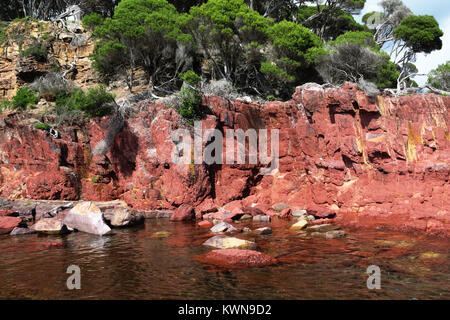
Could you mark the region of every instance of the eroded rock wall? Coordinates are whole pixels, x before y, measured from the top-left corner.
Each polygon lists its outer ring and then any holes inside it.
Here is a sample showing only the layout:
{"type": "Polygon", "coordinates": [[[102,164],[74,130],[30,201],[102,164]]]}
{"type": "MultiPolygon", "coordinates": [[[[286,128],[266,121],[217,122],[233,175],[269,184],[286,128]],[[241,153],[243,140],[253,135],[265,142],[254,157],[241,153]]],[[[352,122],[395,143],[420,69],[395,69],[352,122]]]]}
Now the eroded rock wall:
{"type": "Polygon", "coordinates": [[[446,234],[450,234],[450,151],[449,116],[450,98],[429,94],[409,96],[398,98],[385,97],[369,98],[350,83],[339,89],[325,88],[311,83],[297,89],[290,102],[268,102],[262,105],[250,103],[243,100],[231,101],[215,96],[204,97],[205,116],[202,123],[204,129],[218,129],[225,133],[230,129],[280,129],[280,166],[272,174],[263,176],[258,165],[221,165],[173,164],[171,155],[175,145],[171,136],[174,130],[184,128],[192,131],[174,110],[160,104],[143,101],[136,106],[135,110],[143,110],[126,120],[122,130],[114,138],[111,147],[104,153],[94,152],[107,138],[114,116],[91,120],[85,127],[59,127],[61,138],[56,140],[43,131],[36,130],[25,115],[16,113],[3,114],[0,118],[0,197],[11,198],[59,199],[103,201],[121,199],[136,209],[173,209],[184,203],[194,205],[198,216],[224,206],[254,208],[273,213],[272,205],[282,202],[294,207],[323,212],[335,212],[342,222],[446,234]]]}

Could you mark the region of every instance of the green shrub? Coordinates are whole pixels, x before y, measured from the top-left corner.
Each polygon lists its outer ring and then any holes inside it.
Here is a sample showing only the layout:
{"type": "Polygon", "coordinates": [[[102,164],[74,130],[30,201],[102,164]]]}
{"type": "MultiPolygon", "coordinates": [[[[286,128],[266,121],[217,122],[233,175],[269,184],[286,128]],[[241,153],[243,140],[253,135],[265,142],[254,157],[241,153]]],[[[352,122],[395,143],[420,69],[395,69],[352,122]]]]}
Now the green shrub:
{"type": "Polygon", "coordinates": [[[96,27],[102,24],[104,21],[103,17],[100,14],[96,13],[91,13],[91,14],[84,16],[82,20],[82,24],[84,28],[92,30],[96,27]]]}
{"type": "Polygon", "coordinates": [[[35,129],[47,131],[50,130],[51,126],[49,124],[45,123],[39,123],[34,126],[35,129]]]}
{"type": "Polygon", "coordinates": [[[56,98],[57,113],[60,114],[64,112],[81,111],[85,113],[88,118],[103,116],[109,114],[112,110],[110,103],[114,101],[114,95],[107,92],[103,86],[89,89],[87,93],[84,92],[80,89],[75,89],[69,94],[59,94],[56,98]]]}
{"type": "Polygon", "coordinates": [[[195,120],[201,119],[202,115],[200,108],[201,107],[202,99],[199,91],[193,88],[189,87],[183,86],[179,94],[176,95],[180,102],[176,107],[176,108],[179,113],[189,124],[193,125],[195,120]]]}
{"type": "Polygon", "coordinates": [[[40,61],[44,61],[47,60],[47,46],[42,42],[34,42],[31,46],[26,49],[27,50],[22,51],[22,55],[26,57],[32,56],[36,59],[40,61]]]}
{"type": "Polygon", "coordinates": [[[38,103],[40,99],[36,96],[35,92],[32,91],[28,88],[20,88],[15,95],[12,100],[12,108],[15,109],[20,109],[25,110],[28,106],[29,105],[33,105],[38,103]]]}
{"type": "Polygon", "coordinates": [[[201,77],[191,70],[190,70],[180,74],[180,79],[187,83],[187,84],[195,87],[196,86],[202,81],[201,77]]]}
{"type": "Polygon", "coordinates": [[[2,99],[4,100],[0,100],[0,113],[1,113],[7,109],[10,109],[12,107],[12,103],[11,101],[7,99],[2,99]]]}
{"type": "Polygon", "coordinates": [[[7,40],[7,36],[8,24],[4,23],[0,23],[0,45],[3,45],[7,40]]]}

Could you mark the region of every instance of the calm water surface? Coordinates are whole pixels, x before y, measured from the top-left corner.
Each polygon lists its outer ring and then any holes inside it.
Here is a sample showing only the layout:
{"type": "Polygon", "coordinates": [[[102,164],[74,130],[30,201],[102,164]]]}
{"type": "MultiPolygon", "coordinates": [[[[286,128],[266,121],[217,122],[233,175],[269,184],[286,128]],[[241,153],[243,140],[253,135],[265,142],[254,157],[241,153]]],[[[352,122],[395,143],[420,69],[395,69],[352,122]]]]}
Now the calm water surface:
{"type": "MultiPolygon", "coordinates": [[[[237,237],[257,241],[262,252],[278,258],[281,264],[275,266],[231,271],[215,269],[197,262],[191,258],[211,250],[201,245],[210,236],[209,231],[188,223],[171,223],[166,220],[147,220],[145,225],[136,228],[116,230],[112,236],[99,237],[81,233],[74,233],[64,236],[45,236],[35,235],[15,237],[0,236],[0,299],[271,299],[450,299],[450,243],[447,239],[378,231],[348,230],[349,237],[337,240],[311,239],[307,235],[287,230],[292,222],[278,220],[271,223],[273,234],[264,236],[238,234],[237,237]],[[366,286],[367,275],[366,270],[369,265],[378,265],[381,269],[381,290],[368,290],[366,286]],[[66,281],[69,276],[66,272],[68,265],[78,265],[81,269],[81,290],[67,290],[66,281]],[[155,237],[155,232],[166,231],[170,233],[166,238],[155,237]]],[[[254,229],[265,224],[245,224],[254,229]]]]}

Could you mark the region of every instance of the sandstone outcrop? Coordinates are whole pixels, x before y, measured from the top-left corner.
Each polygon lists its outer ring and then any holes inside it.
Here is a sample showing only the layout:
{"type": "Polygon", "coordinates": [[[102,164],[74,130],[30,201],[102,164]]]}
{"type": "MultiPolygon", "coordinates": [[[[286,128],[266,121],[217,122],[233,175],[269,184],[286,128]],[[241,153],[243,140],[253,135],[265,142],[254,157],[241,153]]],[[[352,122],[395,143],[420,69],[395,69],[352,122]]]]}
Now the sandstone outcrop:
{"type": "Polygon", "coordinates": [[[239,217],[244,214],[257,215],[277,215],[272,206],[283,203],[295,212],[302,208],[322,219],[337,214],[337,221],[345,224],[419,231],[438,234],[450,234],[450,121],[449,116],[450,98],[431,94],[421,94],[396,98],[385,96],[369,98],[353,84],[347,84],[341,88],[326,88],[312,83],[297,88],[292,100],[285,102],[250,103],[241,100],[231,101],[215,96],[204,97],[203,102],[206,115],[202,121],[203,129],[217,129],[224,133],[231,129],[278,129],[280,138],[279,167],[267,175],[260,175],[261,165],[236,165],[176,164],[171,161],[175,144],[171,134],[178,129],[192,130],[182,120],[177,112],[158,102],[143,101],[134,107],[138,113],[127,119],[122,130],[114,139],[112,147],[104,154],[94,154],[95,146],[106,138],[112,118],[108,117],[93,119],[84,127],[57,127],[62,136],[56,140],[44,132],[35,129],[23,113],[7,113],[0,116],[0,198],[31,199],[108,201],[118,199],[137,210],[174,210],[184,204],[194,207],[197,219],[206,214],[228,215],[239,217]],[[230,201],[234,204],[229,211],[223,209],[230,201]]]}

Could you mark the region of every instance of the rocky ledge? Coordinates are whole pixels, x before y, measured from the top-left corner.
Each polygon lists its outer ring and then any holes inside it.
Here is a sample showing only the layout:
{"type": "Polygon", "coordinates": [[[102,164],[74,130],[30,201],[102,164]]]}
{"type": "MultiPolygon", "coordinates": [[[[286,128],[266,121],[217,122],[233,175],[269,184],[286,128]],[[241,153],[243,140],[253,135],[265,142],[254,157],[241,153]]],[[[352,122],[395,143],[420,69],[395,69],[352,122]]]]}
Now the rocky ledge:
{"type": "MultiPolygon", "coordinates": [[[[111,130],[115,116],[93,119],[84,127],[57,127],[60,136],[56,139],[44,131],[36,130],[25,114],[11,112],[0,115],[0,198],[16,199],[108,201],[119,199],[134,210],[146,212],[150,215],[167,215],[164,210],[177,210],[173,220],[200,219],[222,219],[230,222],[242,217],[287,216],[295,209],[307,210],[314,215],[334,216],[343,224],[450,235],[450,122],[449,115],[450,97],[424,94],[396,98],[386,96],[368,97],[353,84],[347,84],[340,88],[329,88],[313,84],[298,87],[291,101],[257,104],[245,99],[232,101],[216,96],[203,97],[205,116],[202,122],[203,129],[217,129],[224,133],[231,129],[278,129],[280,137],[279,168],[264,176],[260,174],[261,165],[238,165],[174,164],[171,158],[175,143],[172,139],[172,131],[182,128],[190,129],[175,110],[166,107],[163,102],[144,101],[135,106],[136,114],[126,120],[117,134],[111,130]]],[[[38,206],[34,212],[38,216],[44,213],[38,206]]]]}

